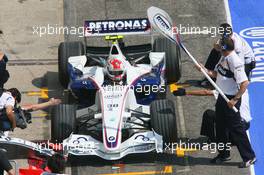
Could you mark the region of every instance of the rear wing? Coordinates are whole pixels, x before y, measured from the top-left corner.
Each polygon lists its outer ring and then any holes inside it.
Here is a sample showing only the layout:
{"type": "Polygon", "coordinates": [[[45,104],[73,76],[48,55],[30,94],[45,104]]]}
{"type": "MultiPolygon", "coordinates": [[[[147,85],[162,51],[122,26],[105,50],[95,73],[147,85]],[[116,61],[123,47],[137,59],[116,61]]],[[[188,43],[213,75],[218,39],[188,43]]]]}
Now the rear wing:
{"type": "Polygon", "coordinates": [[[146,18],[139,18],[137,19],[119,19],[105,20],[101,20],[85,21],[84,25],[85,31],[85,37],[98,36],[118,35],[136,35],[143,34],[147,35],[150,34],[151,30],[149,20],[146,18]]]}

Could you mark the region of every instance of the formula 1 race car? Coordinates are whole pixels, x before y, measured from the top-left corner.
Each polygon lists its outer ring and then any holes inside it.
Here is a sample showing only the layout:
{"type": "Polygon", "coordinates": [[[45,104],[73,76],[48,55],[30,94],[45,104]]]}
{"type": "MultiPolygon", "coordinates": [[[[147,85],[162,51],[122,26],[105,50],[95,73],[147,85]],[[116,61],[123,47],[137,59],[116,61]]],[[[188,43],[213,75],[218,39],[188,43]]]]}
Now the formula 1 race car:
{"type": "Polygon", "coordinates": [[[81,42],[64,42],[59,45],[59,80],[62,86],[66,89],[64,95],[67,97],[64,104],[60,104],[53,109],[51,120],[51,128],[52,140],[54,143],[63,142],[64,155],[95,155],[108,160],[116,160],[133,153],[144,153],[152,151],[162,152],[164,143],[177,142],[177,129],[174,105],[173,101],[166,99],[166,89],[167,85],[178,81],[181,76],[181,64],[180,51],[179,47],[166,38],[159,38],[153,39],[153,43],[149,44],[125,46],[122,35],[141,34],[150,35],[152,31],[148,19],[141,19],[112,20],[94,21],[85,21],[86,36],[105,36],[106,40],[111,42],[111,47],[93,47],[81,42]]]}

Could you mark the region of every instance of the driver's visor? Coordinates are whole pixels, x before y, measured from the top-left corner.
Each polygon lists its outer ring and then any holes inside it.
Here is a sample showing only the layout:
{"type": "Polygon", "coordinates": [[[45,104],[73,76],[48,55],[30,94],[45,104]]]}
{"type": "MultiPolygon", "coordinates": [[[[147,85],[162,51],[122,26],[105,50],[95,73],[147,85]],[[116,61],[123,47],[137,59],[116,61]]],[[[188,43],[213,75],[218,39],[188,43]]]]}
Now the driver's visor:
{"type": "Polygon", "coordinates": [[[122,75],[123,71],[121,70],[117,71],[109,71],[109,75],[110,74],[115,76],[122,75]]]}

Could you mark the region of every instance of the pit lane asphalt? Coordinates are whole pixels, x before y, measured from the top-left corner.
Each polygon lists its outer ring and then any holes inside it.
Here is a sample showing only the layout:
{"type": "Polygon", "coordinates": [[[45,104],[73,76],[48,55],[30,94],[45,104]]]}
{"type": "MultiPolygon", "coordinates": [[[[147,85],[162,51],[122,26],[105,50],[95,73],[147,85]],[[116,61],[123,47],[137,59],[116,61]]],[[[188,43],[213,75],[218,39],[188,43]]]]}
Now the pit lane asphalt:
{"type": "MultiPolygon", "coordinates": [[[[64,24],[68,26],[82,26],[84,20],[90,19],[110,19],[114,18],[118,19],[127,18],[146,17],[146,9],[151,6],[156,6],[161,8],[168,12],[176,23],[177,26],[181,25],[186,27],[190,26],[199,27],[216,27],[221,23],[226,21],[226,15],[223,1],[217,0],[202,0],[198,1],[188,0],[132,0],[99,0],[95,1],[91,0],[77,0],[79,1],[64,0],[64,24]]],[[[212,174],[217,175],[234,174],[233,175],[249,174],[249,169],[237,169],[238,162],[241,160],[236,149],[233,147],[233,159],[229,162],[223,165],[210,165],[209,160],[216,155],[206,151],[199,151],[188,154],[183,158],[178,158],[174,155],[157,155],[153,154],[139,155],[135,155],[129,156],[119,161],[106,161],[92,157],[83,157],[72,160],[71,174],[78,174],[82,175],[91,174],[131,173],[135,172],[145,174],[151,173],[160,174],[182,174],[191,175],[193,174],[206,175],[212,174]],[[162,172],[163,168],[168,165],[172,167],[172,172],[162,172]]],[[[178,111],[177,122],[180,137],[184,140],[190,140],[195,143],[205,141],[199,136],[202,116],[204,109],[213,108],[214,104],[214,99],[209,97],[181,97],[176,98],[168,93],[168,98],[172,99],[177,103],[175,106],[178,111]]],[[[200,62],[204,63],[212,45],[215,39],[209,35],[184,35],[182,38],[188,49],[200,62]]],[[[181,82],[193,82],[189,80],[201,79],[202,75],[195,71],[192,63],[184,53],[182,53],[183,70],[181,82]]],[[[132,44],[144,43],[146,41],[141,37],[129,37],[126,41],[132,44]]],[[[89,39],[88,43],[94,45],[106,45],[101,39],[89,39]]],[[[65,36],[66,41],[82,40],[79,37],[72,36],[65,36]]]]}

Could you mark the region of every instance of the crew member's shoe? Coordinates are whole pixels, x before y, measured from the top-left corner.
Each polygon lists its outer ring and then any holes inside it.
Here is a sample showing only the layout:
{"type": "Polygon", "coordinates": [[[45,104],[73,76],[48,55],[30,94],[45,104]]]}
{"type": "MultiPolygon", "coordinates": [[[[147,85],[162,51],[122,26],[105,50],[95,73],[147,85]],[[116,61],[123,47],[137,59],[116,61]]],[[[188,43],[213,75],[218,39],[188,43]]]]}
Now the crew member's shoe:
{"type": "Polygon", "coordinates": [[[175,91],[173,91],[173,95],[176,96],[185,96],[186,94],[186,90],[184,88],[180,88],[175,91]]]}
{"type": "Polygon", "coordinates": [[[244,161],[240,163],[239,168],[246,168],[254,164],[255,164],[256,160],[257,161],[256,157],[252,159],[245,162],[244,161]]]}
{"type": "Polygon", "coordinates": [[[224,157],[219,154],[217,156],[210,161],[210,163],[215,164],[219,164],[223,162],[231,160],[231,157],[230,156],[226,157],[224,157]]]}

